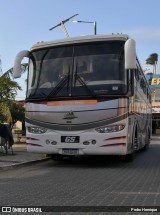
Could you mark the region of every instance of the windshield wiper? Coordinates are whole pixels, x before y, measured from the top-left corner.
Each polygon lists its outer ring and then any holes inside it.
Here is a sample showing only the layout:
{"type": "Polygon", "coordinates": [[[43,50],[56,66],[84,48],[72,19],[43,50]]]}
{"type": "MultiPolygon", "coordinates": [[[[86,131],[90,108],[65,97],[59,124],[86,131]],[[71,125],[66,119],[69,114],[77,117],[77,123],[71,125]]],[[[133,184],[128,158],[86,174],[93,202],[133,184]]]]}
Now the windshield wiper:
{"type": "Polygon", "coordinates": [[[87,85],[85,81],[78,75],[77,70],[77,64],[76,67],[75,76],[74,83],[74,87],[76,84],[76,80],[80,81],[79,82],[86,90],[92,97],[96,97],[97,95],[91,90],[90,89],[87,85]]]}
{"type": "Polygon", "coordinates": [[[59,82],[57,86],[53,88],[49,94],[47,95],[45,99],[47,100],[47,99],[56,95],[57,95],[60,90],[64,88],[63,87],[67,84],[67,92],[69,90],[70,76],[70,66],[69,69],[67,76],[66,74],[65,77],[59,82]]]}
{"type": "Polygon", "coordinates": [[[63,78],[55,88],[53,88],[51,92],[47,95],[45,99],[47,100],[49,98],[54,96],[58,94],[58,93],[66,84],[67,82],[68,84],[68,76],[67,76],[63,78]]]}
{"type": "MultiPolygon", "coordinates": [[[[59,93],[67,83],[67,91],[69,91],[69,86],[71,82],[70,81],[71,74],[70,73],[70,66],[69,69],[68,73],[59,83],[55,88],[53,88],[51,92],[47,95],[45,99],[47,100],[48,99],[51,97],[53,97],[59,93]]],[[[97,95],[92,91],[91,91],[85,82],[77,73],[77,64],[76,66],[76,70],[74,76],[75,77],[74,82],[74,87],[76,84],[76,80],[78,80],[80,84],[84,87],[89,94],[90,95],[93,97],[97,97],[97,95]]],[[[71,89],[73,87],[72,85],[71,89]]],[[[71,95],[71,92],[70,93],[71,95]]]]}

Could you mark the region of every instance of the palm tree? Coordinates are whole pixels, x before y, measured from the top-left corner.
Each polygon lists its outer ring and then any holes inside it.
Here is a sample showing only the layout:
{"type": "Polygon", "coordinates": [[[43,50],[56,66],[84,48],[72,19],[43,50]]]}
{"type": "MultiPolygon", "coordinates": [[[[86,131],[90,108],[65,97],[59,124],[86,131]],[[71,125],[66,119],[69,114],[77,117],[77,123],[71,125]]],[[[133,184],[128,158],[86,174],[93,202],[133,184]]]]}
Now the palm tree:
{"type": "Polygon", "coordinates": [[[146,64],[154,65],[153,66],[153,75],[155,73],[156,75],[156,67],[158,60],[158,54],[157,53],[154,53],[150,54],[150,55],[146,60],[146,64]]]}

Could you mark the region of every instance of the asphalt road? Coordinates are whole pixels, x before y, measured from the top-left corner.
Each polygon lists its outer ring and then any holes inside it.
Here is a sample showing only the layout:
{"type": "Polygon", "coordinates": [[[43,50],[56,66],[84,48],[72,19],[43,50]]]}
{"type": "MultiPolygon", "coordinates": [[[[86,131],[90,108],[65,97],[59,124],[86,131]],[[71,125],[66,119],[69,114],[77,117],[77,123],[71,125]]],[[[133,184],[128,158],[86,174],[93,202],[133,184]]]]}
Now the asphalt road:
{"type": "MultiPolygon", "coordinates": [[[[119,210],[120,212],[114,214],[130,214],[129,211],[133,210],[132,214],[148,214],[148,212],[142,212],[141,205],[144,210],[149,210],[148,208],[160,210],[159,205],[160,207],[160,140],[152,140],[149,151],[137,153],[134,161],[130,163],[125,162],[116,157],[105,157],[101,158],[97,157],[91,158],[66,159],[61,162],[56,162],[49,160],[40,163],[36,163],[7,170],[0,170],[0,205],[4,206],[23,207],[60,206],[60,208],[49,208],[48,211],[59,211],[50,214],[69,214],[75,210],[74,214],[111,214],[110,210],[119,210]],[[63,206],[73,206],[69,210],[63,206]],[[104,206],[115,206],[109,208],[104,206]],[[135,210],[141,210],[141,211],[133,211],[135,210]]],[[[29,213],[32,214],[42,214],[39,212],[35,213],[29,213]]],[[[16,214],[24,214],[22,213],[13,213],[16,214]]],[[[46,212],[45,214],[49,214],[51,213],[46,212]]]]}

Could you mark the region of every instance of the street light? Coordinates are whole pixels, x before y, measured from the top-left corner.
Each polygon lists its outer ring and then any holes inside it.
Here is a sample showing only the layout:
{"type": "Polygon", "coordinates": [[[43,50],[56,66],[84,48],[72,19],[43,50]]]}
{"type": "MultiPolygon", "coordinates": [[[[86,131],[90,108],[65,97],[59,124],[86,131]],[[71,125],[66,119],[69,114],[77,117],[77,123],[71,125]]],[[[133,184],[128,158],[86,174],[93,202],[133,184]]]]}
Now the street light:
{"type": "Polygon", "coordinates": [[[75,20],[72,22],[81,23],[90,23],[94,24],[94,35],[98,34],[97,33],[97,26],[96,21],[92,22],[93,21],[85,21],[75,20]]]}

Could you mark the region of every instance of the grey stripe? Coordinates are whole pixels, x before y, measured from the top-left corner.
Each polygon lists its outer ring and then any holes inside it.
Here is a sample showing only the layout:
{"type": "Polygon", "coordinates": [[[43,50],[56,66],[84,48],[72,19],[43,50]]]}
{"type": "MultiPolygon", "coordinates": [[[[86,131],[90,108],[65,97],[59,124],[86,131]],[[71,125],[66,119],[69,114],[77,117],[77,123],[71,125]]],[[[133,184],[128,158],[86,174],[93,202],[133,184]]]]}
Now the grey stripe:
{"type": "Polygon", "coordinates": [[[33,125],[46,128],[49,129],[61,131],[75,131],[91,129],[103,126],[117,122],[122,120],[128,117],[128,113],[124,113],[126,114],[109,119],[107,119],[99,121],[77,125],[73,124],[72,125],[64,124],[53,124],[45,122],[35,120],[27,118],[26,117],[26,122],[27,122],[33,125]]]}

